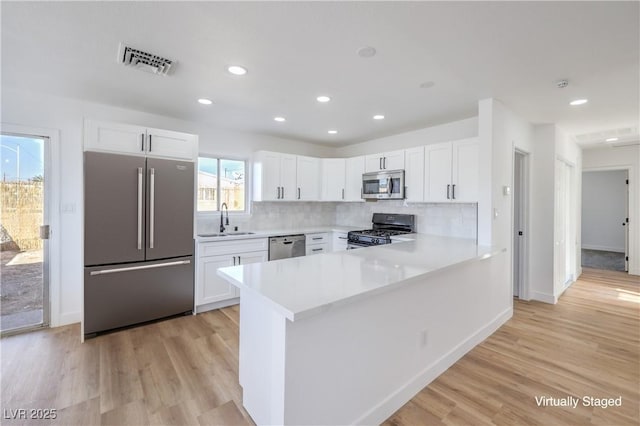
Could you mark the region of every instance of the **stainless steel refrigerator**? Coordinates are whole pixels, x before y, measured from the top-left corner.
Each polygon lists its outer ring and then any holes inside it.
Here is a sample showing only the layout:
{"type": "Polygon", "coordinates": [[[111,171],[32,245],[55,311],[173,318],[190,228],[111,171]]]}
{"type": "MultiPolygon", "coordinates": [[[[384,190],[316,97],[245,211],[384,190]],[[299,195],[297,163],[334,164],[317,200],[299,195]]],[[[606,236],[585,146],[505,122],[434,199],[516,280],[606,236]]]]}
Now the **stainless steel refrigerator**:
{"type": "Polygon", "coordinates": [[[89,336],[99,332],[192,311],[194,294],[193,239],[194,166],[192,162],[93,152],[85,152],[84,157],[84,266],[84,334],[89,336]]]}

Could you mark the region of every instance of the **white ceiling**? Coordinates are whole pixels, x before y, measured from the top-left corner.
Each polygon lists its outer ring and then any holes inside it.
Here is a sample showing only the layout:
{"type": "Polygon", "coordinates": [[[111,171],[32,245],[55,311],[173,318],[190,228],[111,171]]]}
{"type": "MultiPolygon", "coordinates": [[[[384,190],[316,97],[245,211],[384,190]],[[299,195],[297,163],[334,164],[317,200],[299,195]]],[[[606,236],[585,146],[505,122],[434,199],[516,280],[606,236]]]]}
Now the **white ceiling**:
{"type": "Polygon", "coordinates": [[[155,2],[2,2],[2,86],[34,90],[204,122],[230,129],[262,133],[323,144],[342,145],[476,115],[478,99],[496,97],[533,123],[555,122],[574,135],[639,126],[640,29],[638,2],[155,2]],[[128,68],[115,62],[120,42],[178,61],[169,76],[158,76],[128,68]],[[242,78],[226,73],[229,64],[243,64],[250,72],[242,78]],[[355,53],[363,46],[375,46],[378,55],[365,59],[355,53]],[[568,101],[586,96],[591,102],[581,107],[569,107],[568,101]],[[332,96],[332,103],[320,104],[314,100],[319,93],[332,96]],[[214,105],[205,108],[195,101],[202,96],[214,100],[214,105]],[[554,82],[567,77],[570,86],[558,90],[554,82]],[[287,117],[285,124],[272,121],[277,114],[287,117]],[[436,84],[427,90],[418,86],[428,80],[436,84]],[[373,121],[373,114],[385,114],[386,120],[373,121]],[[330,127],[339,131],[337,135],[326,134],[330,127]]]}

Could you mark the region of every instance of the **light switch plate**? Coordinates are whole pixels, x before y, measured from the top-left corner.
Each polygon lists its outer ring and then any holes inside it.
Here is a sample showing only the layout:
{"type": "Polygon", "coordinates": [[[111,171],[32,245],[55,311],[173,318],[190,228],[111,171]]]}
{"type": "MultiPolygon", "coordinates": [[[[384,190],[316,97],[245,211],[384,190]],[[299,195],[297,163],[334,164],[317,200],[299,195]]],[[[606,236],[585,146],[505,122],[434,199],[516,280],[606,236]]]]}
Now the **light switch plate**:
{"type": "Polygon", "coordinates": [[[506,197],[507,196],[511,195],[511,187],[509,186],[503,186],[503,193],[506,197]]]}

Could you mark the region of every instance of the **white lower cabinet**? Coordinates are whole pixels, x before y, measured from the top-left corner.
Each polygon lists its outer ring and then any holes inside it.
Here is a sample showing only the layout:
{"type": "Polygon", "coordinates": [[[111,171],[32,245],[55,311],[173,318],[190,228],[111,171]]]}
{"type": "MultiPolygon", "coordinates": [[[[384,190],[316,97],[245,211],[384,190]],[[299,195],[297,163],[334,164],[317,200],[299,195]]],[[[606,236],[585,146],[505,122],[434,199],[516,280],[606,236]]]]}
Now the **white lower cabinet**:
{"type": "Polygon", "coordinates": [[[343,251],[347,250],[348,242],[348,232],[332,232],[332,251],[343,251]]]}
{"type": "Polygon", "coordinates": [[[207,242],[198,244],[197,270],[195,298],[195,308],[198,313],[238,303],[239,292],[236,287],[228,283],[217,275],[217,268],[230,266],[264,262],[268,261],[268,241],[265,237],[259,239],[237,240],[225,242],[207,242]]]}
{"type": "Polygon", "coordinates": [[[314,234],[306,234],[306,255],[322,254],[330,251],[329,248],[330,244],[329,235],[328,233],[316,233],[314,234]]]}

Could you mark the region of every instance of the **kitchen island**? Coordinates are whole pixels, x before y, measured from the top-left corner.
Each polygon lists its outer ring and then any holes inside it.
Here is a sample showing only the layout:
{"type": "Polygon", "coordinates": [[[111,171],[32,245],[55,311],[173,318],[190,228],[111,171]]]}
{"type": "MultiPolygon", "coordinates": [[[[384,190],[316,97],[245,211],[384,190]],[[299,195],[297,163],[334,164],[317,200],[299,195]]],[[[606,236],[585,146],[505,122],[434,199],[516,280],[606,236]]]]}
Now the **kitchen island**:
{"type": "Polygon", "coordinates": [[[404,242],[341,252],[218,269],[218,274],[241,290],[239,380],[243,390],[243,405],[257,424],[370,424],[382,422],[420,390],[512,316],[511,291],[504,272],[509,270],[505,250],[478,246],[471,240],[412,234],[404,242]]]}

